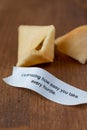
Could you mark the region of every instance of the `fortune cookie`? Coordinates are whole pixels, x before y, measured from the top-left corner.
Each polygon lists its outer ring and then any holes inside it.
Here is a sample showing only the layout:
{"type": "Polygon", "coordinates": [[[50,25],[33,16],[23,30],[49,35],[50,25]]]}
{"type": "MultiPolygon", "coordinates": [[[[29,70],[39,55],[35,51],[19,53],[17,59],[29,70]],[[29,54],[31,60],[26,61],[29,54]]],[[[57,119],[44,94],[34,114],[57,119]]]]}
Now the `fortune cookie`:
{"type": "Polygon", "coordinates": [[[64,35],[56,39],[55,42],[56,45],[58,50],[63,53],[75,59],[80,62],[80,63],[85,64],[87,59],[87,25],[83,25],[85,26],[81,26],[64,35]]]}
{"type": "Polygon", "coordinates": [[[54,58],[54,43],[55,33],[55,29],[53,25],[45,26],[33,26],[21,25],[18,30],[18,59],[17,66],[30,66],[34,65],[48,62],[52,62],[54,58]]]}

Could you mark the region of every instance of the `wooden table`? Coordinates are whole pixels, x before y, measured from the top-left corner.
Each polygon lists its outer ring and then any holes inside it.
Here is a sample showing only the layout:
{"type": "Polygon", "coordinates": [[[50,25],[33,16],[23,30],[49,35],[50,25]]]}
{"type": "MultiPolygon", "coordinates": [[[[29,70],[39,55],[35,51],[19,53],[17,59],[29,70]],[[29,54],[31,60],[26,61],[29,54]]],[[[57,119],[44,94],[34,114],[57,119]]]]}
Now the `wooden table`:
{"type": "MultiPolygon", "coordinates": [[[[14,88],[10,86],[5,84],[2,80],[3,77],[10,75],[12,71],[12,67],[16,65],[17,59],[18,34],[17,32],[18,26],[22,24],[25,25],[47,25],[51,24],[55,25],[56,29],[56,37],[60,36],[66,33],[76,27],[87,23],[87,1],[85,0],[29,0],[0,0],[0,130],[87,130],[87,105],[81,105],[72,107],[60,105],[48,100],[36,93],[32,91],[25,89],[14,88]]],[[[56,52],[54,62],[40,65],[37,66],[45,69],[60,79],[66,82],[79,88],[87,91],[87,64],[83,65],[74,60],[69,57],[62,54],[56,52]]]]}

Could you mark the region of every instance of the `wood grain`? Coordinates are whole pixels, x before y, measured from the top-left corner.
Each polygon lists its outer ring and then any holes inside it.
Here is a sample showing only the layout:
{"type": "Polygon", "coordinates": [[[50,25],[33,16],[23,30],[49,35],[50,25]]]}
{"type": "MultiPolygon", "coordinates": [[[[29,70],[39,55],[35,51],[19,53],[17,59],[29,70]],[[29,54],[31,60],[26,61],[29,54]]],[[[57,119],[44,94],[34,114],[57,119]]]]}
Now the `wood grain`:
{"type": "MultiPolygon", "coordinates": [[[[56,37],[60,36],[66,33],[72,29],[78,26],[85,24],[87,24],[87,1],[85,0],[53,0],[55,1],[49,0],[44,1],[42,0],[0,0],[0,130],[87,130],[87,105],[82,105],[70,107],[54,103],[46,99],[34,92],[29,90],[23,89],[14,88],[7,85],[2,81],[2,78],[8,76],[10,73],[11,75],[12,67],[16,64],[17,60],[17,50],[18,40],[17,42],[18,36],[17,31],[18,27],[20,24],[29,25],[47,25],[51,24],[55,25],[56,29],[56,37]]],[[[77,87],[78,88],[82,89],[87,91],[87,64],[83,65],[82,65],[76,61],[67,56],[63,55],[56,51],[55,56],[54,62],[52,63],[37,65],[38,66],[47,70],[53,74],[60,79],[77,87]]]]}

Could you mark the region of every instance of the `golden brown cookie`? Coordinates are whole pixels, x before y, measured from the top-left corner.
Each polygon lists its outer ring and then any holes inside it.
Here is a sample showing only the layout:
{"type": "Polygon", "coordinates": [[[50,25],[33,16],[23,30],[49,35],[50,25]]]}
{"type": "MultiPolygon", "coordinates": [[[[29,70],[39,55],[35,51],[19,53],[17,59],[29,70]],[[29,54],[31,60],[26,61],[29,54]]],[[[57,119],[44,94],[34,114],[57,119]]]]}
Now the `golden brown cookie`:
{"type": "Polygon", "coordinates": [[[85,64],[87,59],[87,25],[83,25],[85,26],[81,26],[64,35],[56,39],[55,42],[56,45],[58,50],[63,53],[69,56],[70,56],[78,61],[83,64],[85,64]]]}
{"type": "Polygon", "coordinates": [[[45,26],[30,26],[22,25],[19,27],[18,46],[18,59],[17,66],[30,66],[34,65],[48,62],[52,62],[54,58],[54,43],[55,33],[55,29],[53,25],[45,26]]]}

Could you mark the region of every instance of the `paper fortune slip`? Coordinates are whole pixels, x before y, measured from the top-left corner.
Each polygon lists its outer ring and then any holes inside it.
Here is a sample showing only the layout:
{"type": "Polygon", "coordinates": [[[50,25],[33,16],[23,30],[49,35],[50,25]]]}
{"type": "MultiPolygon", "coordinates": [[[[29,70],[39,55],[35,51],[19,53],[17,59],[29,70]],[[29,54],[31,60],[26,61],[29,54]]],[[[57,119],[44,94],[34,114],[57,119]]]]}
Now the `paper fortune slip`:
{"type": "Polygon", "coordinates": [[[87,92],[74,87],[60,80],[45,70],[37,67],[13,67],[13,71],[11,76],[8,77],[3,79],[7,84],[12,86],[15,87],[24,88],[32,90],[36,92],[46,98],[57,103],[65,105],[75,105],[87,103],[87,92]]]}

